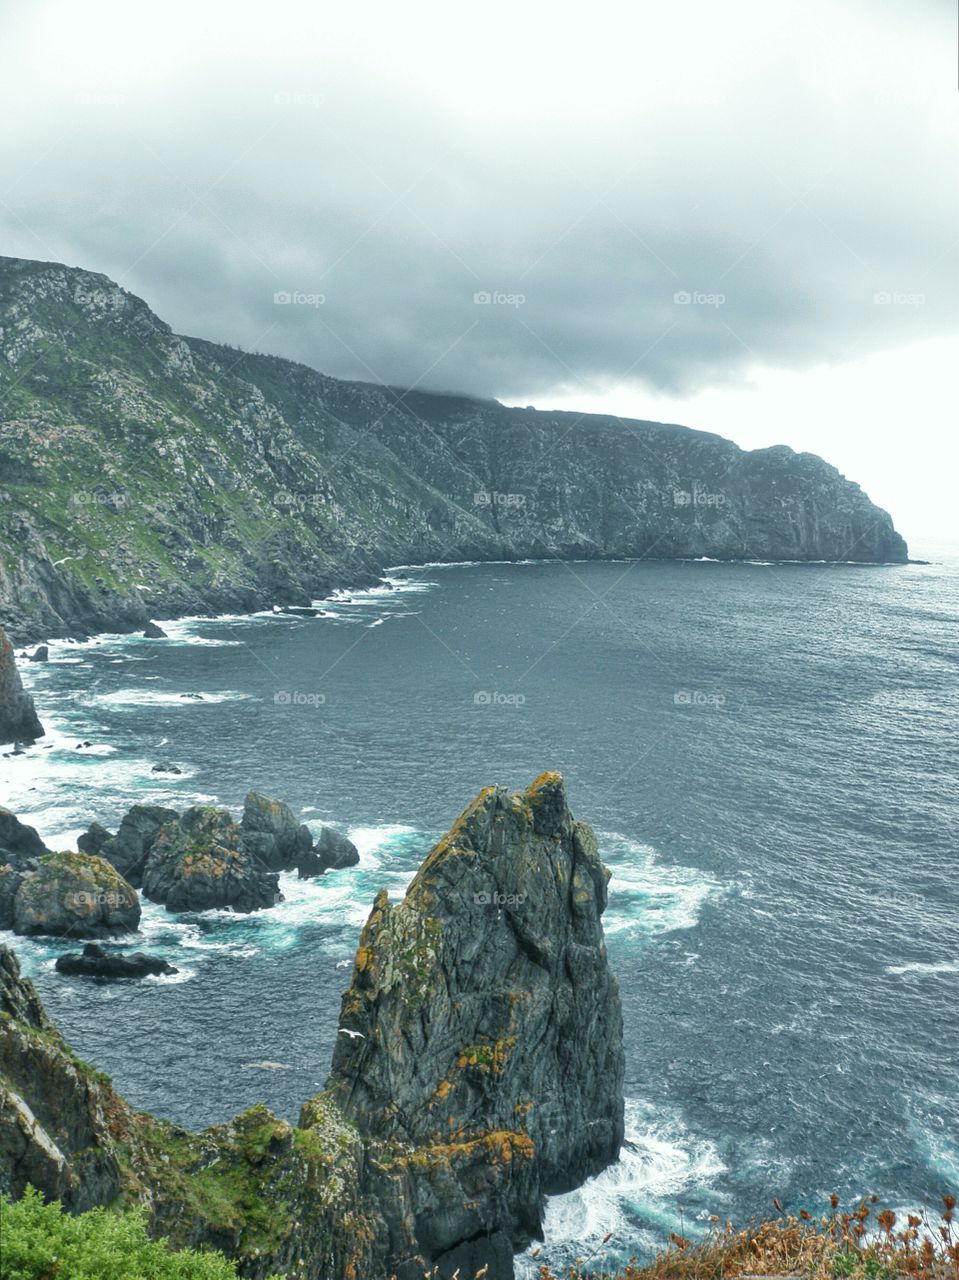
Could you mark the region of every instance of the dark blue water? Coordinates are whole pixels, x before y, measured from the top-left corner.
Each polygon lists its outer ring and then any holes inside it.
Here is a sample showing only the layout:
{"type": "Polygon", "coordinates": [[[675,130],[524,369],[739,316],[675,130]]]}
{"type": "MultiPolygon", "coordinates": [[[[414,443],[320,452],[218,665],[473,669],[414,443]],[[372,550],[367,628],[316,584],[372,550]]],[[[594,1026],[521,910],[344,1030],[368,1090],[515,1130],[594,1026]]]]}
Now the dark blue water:
{"type": "Polygon", "coordinates": [[[932,1201],[959,1178],[959,857],[959,560],[923,568],[688,563],[489,565],[408,571],[408,583],[329,606],[331,616],[307,620],[263,617],[171,624],[169,642],[105,638],[87,646],[55,645],[53,662],[28,674],[56,745],[17,762],[5,801],[63,846],[93,817],[113,826],[131,801],[149,798],[180,806],[206,799],[237,809],[250,786],[288,801],[309,821],[331,821],[351,831],[363,854],[360,867],[305,884],[286,879],[287,902],[253,917],[175,917],[147,905],[143,941],[182,969],[177,979],[100,987],[53,973],[54,944],[14,941],[48,1008],[78,1052],[109,1072],[129,1101],[198,1128],[261,1099],[290,1119],[324,1080],[357,931],[379,886],[399,895],[432,841],[484,783],[522,787],[545,768],[563,771],[576,814],[594,824],[613,875],[606,927],[626,1010],[628,1145],[620,1165],[549,1207],[548,1255],[612,1231],[621,1252],[646,1251],[676,1227],[714,1213],[743,1220],[778,1199],[796,1208],[870,1191],[897,1207],[932,1201]],[[185,774],[166,781],[149,772],[156,760],[173,759],[185,774]]]}

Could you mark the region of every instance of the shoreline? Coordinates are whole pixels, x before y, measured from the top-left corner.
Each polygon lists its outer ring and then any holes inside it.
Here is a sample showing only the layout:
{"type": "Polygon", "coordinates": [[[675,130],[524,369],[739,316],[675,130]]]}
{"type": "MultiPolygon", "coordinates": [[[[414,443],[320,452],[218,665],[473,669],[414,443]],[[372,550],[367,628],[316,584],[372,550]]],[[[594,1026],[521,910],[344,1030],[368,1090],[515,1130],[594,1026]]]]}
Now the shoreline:
{"type": "Polygon", "coordinates": [[[158,624],[232,618],[245,619],[261,616],[283,616],[286,609],[318,608],[336,601],[337,593],[358,593],[384,587],[392,573],[490,565],[517,566],[559,564],[714,564],[759,567],[822,567],[875,569],[929,566],[936,562],[911,558],[904,561],[848,561],[817,559],[768,559],[725,557],[620,557],[616,556],[570,557],[549,556],[528,558],[452,560],[394,563],[347,580],[333,587],[325,584],[327,595],[310,595],[309,603],[291,602],[281,605],[262,596],[261,607],[194,612],[178,611],[143,615],[143,619],[122,629],[108,630],[45,631],[33,628],[21,629],[2,623],[16,648],[55,642],[83,644],[101,638],[137,635],[150,621],[158,624]]]}

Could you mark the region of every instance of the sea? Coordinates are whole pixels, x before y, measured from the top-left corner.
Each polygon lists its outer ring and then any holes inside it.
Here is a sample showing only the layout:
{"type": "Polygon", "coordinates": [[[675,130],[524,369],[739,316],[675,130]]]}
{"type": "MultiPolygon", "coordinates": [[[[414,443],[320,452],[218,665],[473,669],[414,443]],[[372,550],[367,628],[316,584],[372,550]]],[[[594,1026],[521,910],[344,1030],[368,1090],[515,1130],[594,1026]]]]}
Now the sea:
{"type": "Polygon", "coordinates": [[[380,588],[338,592],[312,617],[270,613],[164,622],[167,640],[113,635],[50,644],[50,662],[20,664],[49,734],[23,756],[0,759],[0,801],[37,828],[52,848],[69,848],[92,819],[114,830],[130,803],[217,804],[238,813],[249,788],[286,801],[315,832],[324,822],[347,832],[360,851],[359,866],[305,882],[283,875],[284,902],[262,913],[175,915],[146,902],[137,946],[174,963],[175,977],[105,984],[57,975],[53,963],[66,944],[5,935],[74,1051],[108,1073],[129,1103],[198,1130],[259,1101],[294,1121],[303,1100],[324,1086],[359,929],[379,888],[399,899],[425,853],[484,784],[522,789],[543,769],[562,771],[575,815],[593,824],[612,877],[604,928],[625,1011],[626,1142],[619,1162],[576,1191],[548,1201],[540,1262],[647,1257],[675,1232],[694,1237],[713,1215],[739,1224],[770,1212],[774,1196],[791,1213],[873,1193],[890,1208],[934,1207],[959,1177],[959,546],[914,548],[929,563],[903,566],[711,562],[546,562],[397,566],[380,588]]]}

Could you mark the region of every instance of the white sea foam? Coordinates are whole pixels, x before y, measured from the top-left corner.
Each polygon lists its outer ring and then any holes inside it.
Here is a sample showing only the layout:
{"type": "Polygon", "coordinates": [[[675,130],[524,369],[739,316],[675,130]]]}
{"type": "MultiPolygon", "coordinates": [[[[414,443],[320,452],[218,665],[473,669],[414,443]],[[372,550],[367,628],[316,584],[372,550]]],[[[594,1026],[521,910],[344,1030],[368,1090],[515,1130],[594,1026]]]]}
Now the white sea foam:
{"type": "Polygon", "coordinates": [[[538,1276],[538,1266],[547,1261],[559,1266],[574,1256],[586,1256],[599,1247],[605,1234],[612,1232],[609,1249],[635,1249],[638,1241],[655,1248],[665,1231],[679,1229],[682,1224],[676,1209],[677,1198],[694,1191],[701,1193],[726,1169],[713,1143],[689,1132],[678,1110],[638,1099],[626,1100],[626,1140],[619,1160],[575,1191],[548,1199],[544,1221],[544,1246],[534,1265],[528,1258],[518,1260],[517,1274],[522,1277],[538,1276]]]}
{"type": "Polygon", "coordinates": [[[927,963],[918,962],[895,966],[886,966],[885,972],[891,975],[900,976],[908,974],[931,975],[951,975],[959,973],[959,961],[943,961],[927,963]]]}
{"type": "Polygon", "coordinates": [[[614,833],[599,833],[601,855],[612,872],[610,884],[610,904],[603,921],[607,935],[626,934],[651,936],[696,926],[704,902],[722,889],[718,882],[697,869],[661,861],[655,849],[631,838],[614,833]]]}
{"type": "Polygon", "coordinates": [[[233,691],[202,692],[198,697],[187,696],[178,692],[136,688],[118,690],[104,695],[93,695],[92,701],[96,704],[117,707],[162,705],[173,706],[213,704],[250,699],[251,695],[245,692],[233,691]]]}

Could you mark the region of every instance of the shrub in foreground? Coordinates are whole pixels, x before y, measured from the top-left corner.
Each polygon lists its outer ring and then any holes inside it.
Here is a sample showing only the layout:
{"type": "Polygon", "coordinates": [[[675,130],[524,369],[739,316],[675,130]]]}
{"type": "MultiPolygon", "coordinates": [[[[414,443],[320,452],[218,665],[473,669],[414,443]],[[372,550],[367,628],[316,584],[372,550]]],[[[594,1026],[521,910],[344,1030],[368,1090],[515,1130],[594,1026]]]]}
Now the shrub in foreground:
{"type": "Polygon", "coordinates": [[[192,1250],[168,1251],[163,1242],[147,1239],[143,1215],[138,1211],[113,1212],[99,1207],[75,1216],[63,1212],[59,1202],[45,1203],[38,1191],[29,1187],[23,1197],[15,1202],[0,1196],[0,1277],[4,1280],[237,1280],[234,1265],[218,1253],[199,1253],[192,1250]]]}

